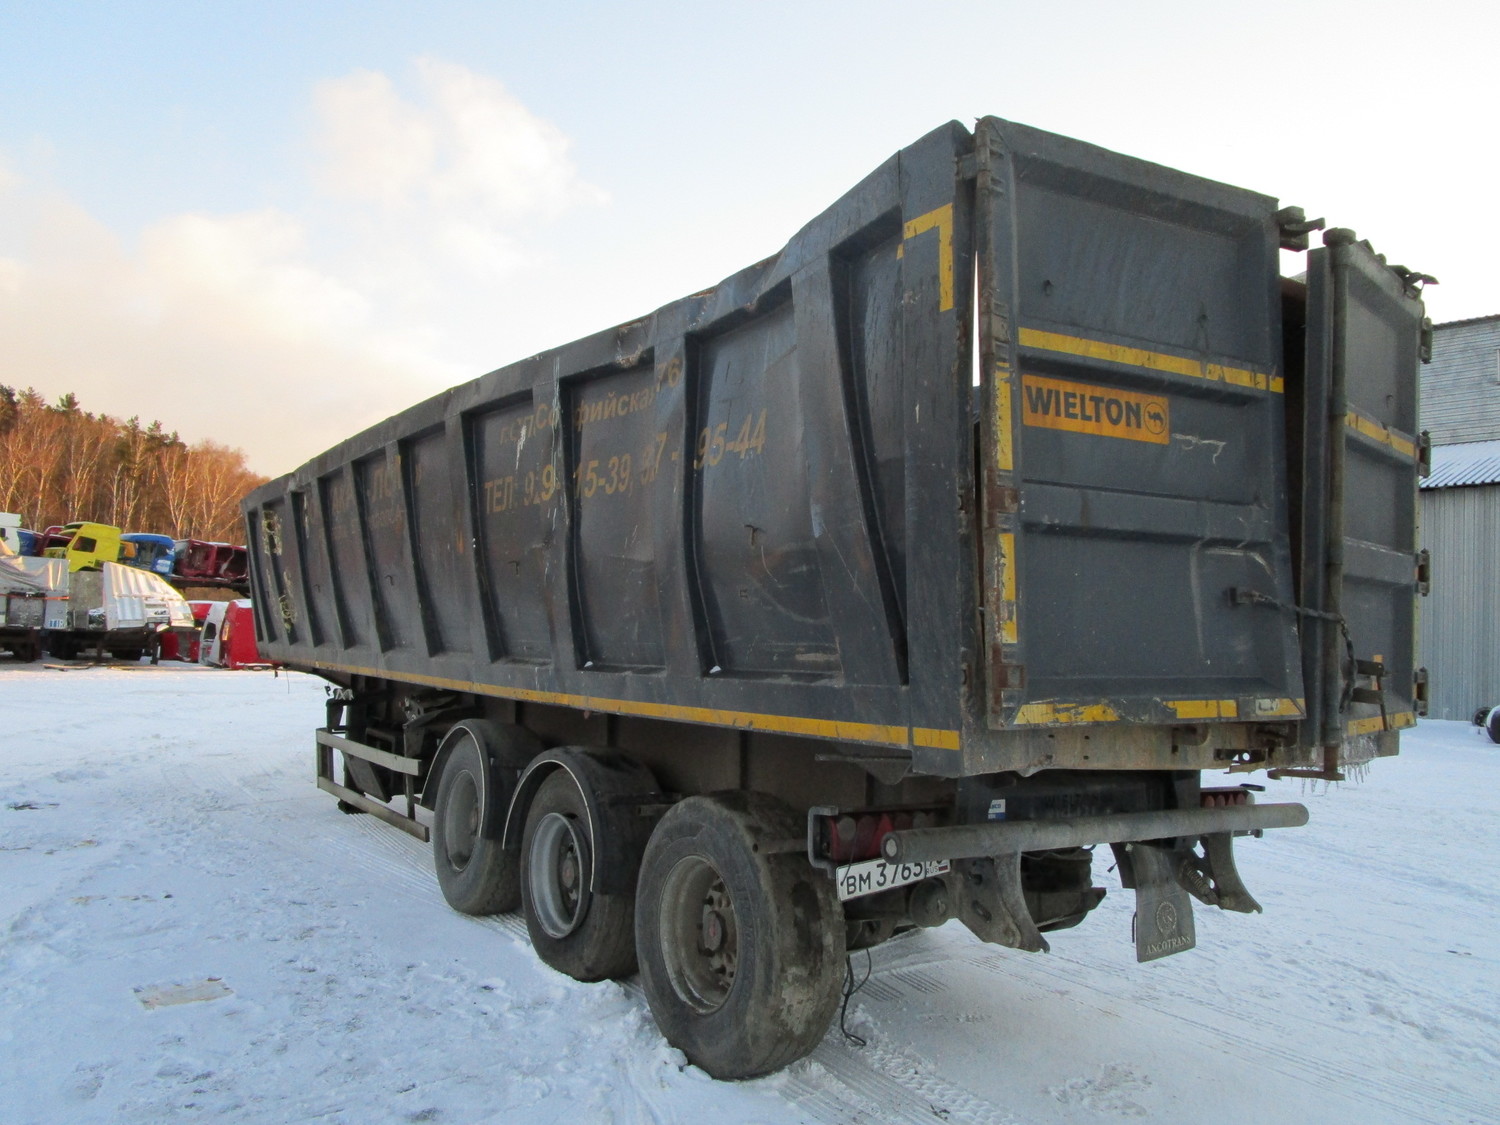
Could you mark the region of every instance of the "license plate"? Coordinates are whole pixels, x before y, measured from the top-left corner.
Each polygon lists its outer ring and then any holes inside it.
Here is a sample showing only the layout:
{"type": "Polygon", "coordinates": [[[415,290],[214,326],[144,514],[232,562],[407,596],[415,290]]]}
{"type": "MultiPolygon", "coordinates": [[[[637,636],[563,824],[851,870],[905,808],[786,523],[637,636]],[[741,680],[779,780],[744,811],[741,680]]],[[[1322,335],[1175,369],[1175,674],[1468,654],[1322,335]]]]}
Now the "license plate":
{"type": "Polygon", "coordinates": [[[868,860],[836,868],[836,883],[839,899],[846,900],[913,883],[951,870],[948,860],[917,863],[890,863],[881,859],[868,860]]]}

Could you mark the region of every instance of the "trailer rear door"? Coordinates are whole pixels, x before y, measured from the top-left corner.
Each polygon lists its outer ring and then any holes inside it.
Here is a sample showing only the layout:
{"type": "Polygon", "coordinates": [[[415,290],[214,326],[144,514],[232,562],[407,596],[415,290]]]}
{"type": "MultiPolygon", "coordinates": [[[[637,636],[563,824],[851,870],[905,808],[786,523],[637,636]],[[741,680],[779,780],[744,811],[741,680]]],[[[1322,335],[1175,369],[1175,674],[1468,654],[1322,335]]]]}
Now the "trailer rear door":
{"type": "Polygon", "coordinates": [[[1298,719],[1304,711],[1286,500],[1285,400],[1279,325],[1277,201],[996,119],[984,119],[976,131],[980,260],[981,434],[989,727],[1042,727],[1081,722],[1205,723],[1249,718],[1298,719]]]}
{"type": "Polygon", "coordinates": [[[1393,269],[1348,230],[1330,230],[1323,247],[1309,253],[1304,434],[1307,470],[1301,488],[1301,602],[1308,612],[1302,639],[1310,709],[1304,742],[1326,747],[1325,770],[1332,775],[1343,761],[1396,752],[1395,730],[1412,725],[1421,709],[1415,660],[1415,601],[1419,588],[1425,593],[1425,561],[1418,558],[1416,495],[1424,441],[1418,436],[1417,375],[1425,315],[1414,276],[1393,269]]]}

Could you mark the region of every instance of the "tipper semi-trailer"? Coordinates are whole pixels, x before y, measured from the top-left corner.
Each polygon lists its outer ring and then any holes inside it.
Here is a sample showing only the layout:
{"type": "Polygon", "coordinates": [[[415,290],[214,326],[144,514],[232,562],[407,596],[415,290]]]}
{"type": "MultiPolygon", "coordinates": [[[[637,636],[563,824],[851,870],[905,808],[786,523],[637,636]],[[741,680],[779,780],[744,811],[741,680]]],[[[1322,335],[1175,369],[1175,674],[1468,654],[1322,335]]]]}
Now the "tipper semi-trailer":
{"type": "Polygon", "coordinates": [[[1136,956],[1147,961],[1194,945],[1192,900],[1241,913],[1260,910],[1235,871],[1234,839],[1306,822],[1302,805],[1256,803],[1252,772],[1324,778],[1388,753],[1424,708],[1425,674],[1415,666],[1414,613],[1428,573],[1416,541],[1416,488],[1428,445],[1417,431],[1417,372],[1430,344],[1418,273],[1388,263],[1350,230],[1328,229],[1276,200],[995,118],[941,127],[889,159],[766,260],[650,315],[498,369],[389,418],[245,499],[256,628],[266,658],[331,680],[327,725],[315,733],[317,782],[348,810],[371,813],[432,843],[438,883],[451,906],[475,914],[521,910],[540,959],[580,981],[639,975],[665,1038],[719,1078],[764,1074],[811,1051],[838,1008],[847,954],[910,928],[959,920],[983,940],[1035,952],[1098,905],[1093,849],[1106,844],[1135,903],[1136,956]],[[1280,251],[1306,252],[1300,277],[1280,277],[1280,251]]]}

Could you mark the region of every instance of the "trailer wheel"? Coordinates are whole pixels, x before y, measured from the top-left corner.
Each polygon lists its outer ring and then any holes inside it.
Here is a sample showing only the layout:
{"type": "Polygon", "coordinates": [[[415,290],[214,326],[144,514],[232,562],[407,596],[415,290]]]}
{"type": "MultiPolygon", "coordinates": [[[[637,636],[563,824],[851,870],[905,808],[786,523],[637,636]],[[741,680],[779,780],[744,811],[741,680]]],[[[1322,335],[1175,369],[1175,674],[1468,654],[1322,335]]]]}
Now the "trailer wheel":
{"type": "Polygon", "coordinates": [[[475,916],[514,911],[520,902],[515,857],[503,851],[500,829],[519,772],[502,733],[480,719],[455,724],[445,737],[446,753],[435,801],[432,840],[436,875],[445,900],[457,911],[475,916]]]}
{"type": "Polygon", "coordinates": [[[656,1022],[668,1040],[714,1078],[737,1079],[769,1073],[809,1053],[822,1038],[838,1006],[845,963],[845,921],[831,882],[814,871],[802,855],[781,851],[779,846],[806,833],[787,807],[763,794],[735,792],[684,800],[666,813],[650,839],[643,863],[636,914],[636,941],[645,991],[656,1022]]]}
{"type": "Polygon", "coordinates": [[[1492,743],[1500,743],[1500,705],[1490,710],[1485,720],[1484,728],[1492,743]]]}
{"type": "Polygon", "coordinates": [[[628,977],[637,970],[632,923],[635,893],[604,894],[592,888],[593,853],[597,843],[592,839],[587,808],[575,778],[565,769],[552,772],[538,789],[528,812],[522,843],[521,886],[523,912],[534,949],[543,962],[574,979],[587,982],[628,977]]]}

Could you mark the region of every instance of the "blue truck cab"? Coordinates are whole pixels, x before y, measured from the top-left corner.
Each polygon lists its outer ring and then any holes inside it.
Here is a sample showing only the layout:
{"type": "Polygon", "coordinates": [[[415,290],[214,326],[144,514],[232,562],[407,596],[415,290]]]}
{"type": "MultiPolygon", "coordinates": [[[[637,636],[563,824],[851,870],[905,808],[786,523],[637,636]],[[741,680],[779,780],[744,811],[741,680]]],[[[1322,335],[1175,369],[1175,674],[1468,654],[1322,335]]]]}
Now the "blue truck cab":
{"type": "Polygon", "coordinates": [[[148,570],[159,575],[166,576],[171,574],[174,561],[175,543],[171,537],[156,534],[142,533],[129,533],[121,536],[121,542],[135,544],[135,553],[133,558],[122,557],[121,561],[125,564],[148,570]]]}

